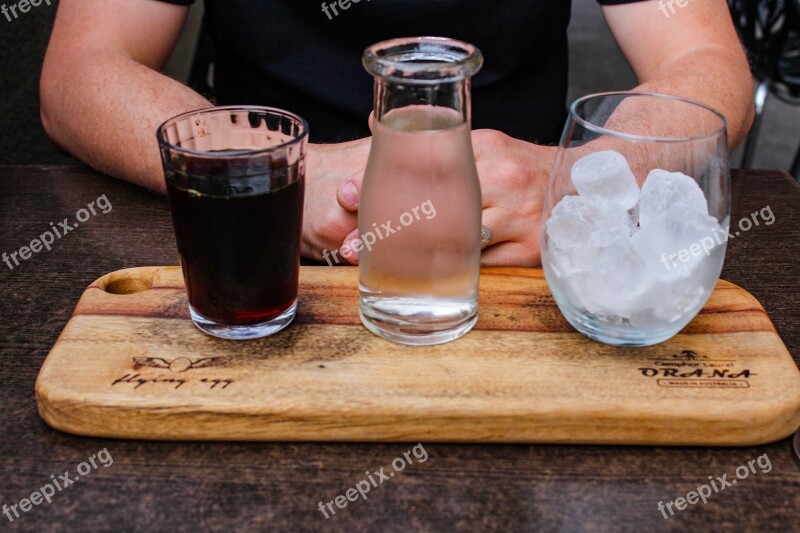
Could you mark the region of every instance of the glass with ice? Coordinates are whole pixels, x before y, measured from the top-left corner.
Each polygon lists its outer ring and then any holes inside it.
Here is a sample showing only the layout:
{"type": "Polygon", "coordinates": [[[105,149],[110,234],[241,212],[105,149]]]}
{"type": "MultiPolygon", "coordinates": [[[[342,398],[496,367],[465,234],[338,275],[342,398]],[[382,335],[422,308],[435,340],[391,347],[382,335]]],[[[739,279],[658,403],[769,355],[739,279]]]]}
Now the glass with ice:
{"type": "Polygon", "coordinates": [[[673,337],[696,316],[712,292],[719,277],[724,258],[729,227],[730,181],[725,117],[705,105],[678,97],[649,93],[607,93],[581,98],[570,107],[570,114],[549,181],[544,209],[541,240],[542,260],[548,284],[562,313],[575,328],[593,339],[613,345],[642,346],[655,344],[673,337]]]}

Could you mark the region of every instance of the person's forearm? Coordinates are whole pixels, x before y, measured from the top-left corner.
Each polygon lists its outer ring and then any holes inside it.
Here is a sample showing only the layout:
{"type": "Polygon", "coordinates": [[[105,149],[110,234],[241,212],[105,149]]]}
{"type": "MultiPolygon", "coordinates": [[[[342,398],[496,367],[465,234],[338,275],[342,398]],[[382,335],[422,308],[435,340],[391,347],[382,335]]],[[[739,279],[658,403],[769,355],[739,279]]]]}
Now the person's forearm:
{"type": "Polygon", "coordinates": [[[723,53],[713,50],[690,54],[677,60],[667,68],[660,72],[658,76],[639,85],[633,90],[656,92],[678,95],[704,103],[725,115],[728,121],[729,145],[734,149],[746,136],[753,121],[753,93],[752,78],[745,61],[739,61],[728,53],[723,53]]]}
{"type": "MultiPolygon", "coordinates": [[[[722,129],[722,122],[717,115],[699,107],[687,105],[671,99],[629,97],[624,99],[606,120],[602,121],[607,110],[599,107],[596,118],[590,114],[589,120],[600,120],[600,124],[608,130],[643,137],[672,139],[696,138],[695,144],[663,144],[647,142],[632,142],[624,137],[602,135],[588,143],[570,149],[568,157],[573,162],[590,153],[603,150],[614,150],[625,157],[641,186],[651,170],[657,168],[693,174],[686,164],[687,157],[716,157],[717,138],[709,135],[722,129]]],[[[677,58],[670,58],[670,63],[639,74],[646,80],[632,90],[639,92],[649,92],[680,96],[702,103],[725,115],[727,122],[728,144],[732,150],[747,136],[753,117],[752,81],[743,53],[740,59],[737,53],[709,48],[677,58]]],[[[694,164],[702,166],[698,158],[694,164]]]]}
{"type": "Polygon", "coordinates": [[[94,168],[115,177],[161,192],[166,191],[156,137],[156,129],[165,120],[184,111],[211,106],[210,102],[187,87],[121,54],[102,51],[88,50],[49,54],[43,68],[41,88],[41,111],[43,124],[47,133],[55,143],[94,168]]]}

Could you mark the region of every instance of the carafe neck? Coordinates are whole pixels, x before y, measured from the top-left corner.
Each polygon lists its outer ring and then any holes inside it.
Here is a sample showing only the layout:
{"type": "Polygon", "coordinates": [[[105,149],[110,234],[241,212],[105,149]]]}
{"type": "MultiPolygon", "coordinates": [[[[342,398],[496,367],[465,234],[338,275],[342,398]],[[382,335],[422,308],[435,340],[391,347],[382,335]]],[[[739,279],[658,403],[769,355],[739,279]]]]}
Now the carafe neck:
{"type": "MultiPolygon", "coordinates": [[[[431,37],[416,37],[390,40],[372,46],[365,51],[363,59],[364,67],[375,77],[374,119],[382,123],[387,115],[397,109],[413,106],[426,106],[430,109],[437,108],[442,111],[449,109],[456,112],[449,115],[458,115],[463,123],[471,123],[471,77],[482,67],[482,55],[476,47],[467,43],[450,39],[431,37]]],[[[436,120],[431,119],[431,127],[436,130],[436,120]]]]}

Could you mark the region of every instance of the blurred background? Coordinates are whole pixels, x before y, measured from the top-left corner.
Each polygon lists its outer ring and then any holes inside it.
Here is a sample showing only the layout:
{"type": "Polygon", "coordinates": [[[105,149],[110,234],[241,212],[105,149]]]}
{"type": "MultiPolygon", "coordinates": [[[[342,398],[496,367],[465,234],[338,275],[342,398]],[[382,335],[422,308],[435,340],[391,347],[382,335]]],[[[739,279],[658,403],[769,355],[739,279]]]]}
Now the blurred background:
{"type": "MultiPolygon", "coordinates": [[[[10,23],[0,17],[0,126],[0,164],[56,164],[72,161],[69,157],[59,152],[48,140],[39,121],[38,82],[40,69],[56,10],[56,1],[50,6],[43,4],[10,23]]],[[[636,84],[635,78],[606,26],[599,6],[595,0],[573,0],[573,15],[569,30],[570,50],[570,101],[580,96],[595,92],[630,89],[636,84]]],[[[800,141],[800,106],[793,106],[771,96],[766,103],[762,127],[757,143],[753,167],[789,170],[800,141]]],[[[177,49],[165,69],[166,73],[184,82],[189,79],[202,19],[202,1],[192,9],[189,21],[177,49]]],[[[741,147],[732,158],[732,167],[740,166],[741,147]]]]}

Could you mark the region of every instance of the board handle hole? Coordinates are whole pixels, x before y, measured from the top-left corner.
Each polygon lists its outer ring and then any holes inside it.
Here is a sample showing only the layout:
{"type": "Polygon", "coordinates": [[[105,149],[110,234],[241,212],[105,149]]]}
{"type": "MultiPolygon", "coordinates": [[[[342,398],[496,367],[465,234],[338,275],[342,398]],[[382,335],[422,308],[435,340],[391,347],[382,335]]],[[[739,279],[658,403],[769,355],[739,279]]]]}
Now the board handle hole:
{"type": "Polygon", "coordinates": [[[153,272],[144,271],[146,272],[126,272],[124,276],[112,276],[101,284],[101,289],[108,293],[116,295],[130,295],[149,290],[153,284],[153,272]]]}

